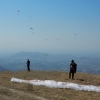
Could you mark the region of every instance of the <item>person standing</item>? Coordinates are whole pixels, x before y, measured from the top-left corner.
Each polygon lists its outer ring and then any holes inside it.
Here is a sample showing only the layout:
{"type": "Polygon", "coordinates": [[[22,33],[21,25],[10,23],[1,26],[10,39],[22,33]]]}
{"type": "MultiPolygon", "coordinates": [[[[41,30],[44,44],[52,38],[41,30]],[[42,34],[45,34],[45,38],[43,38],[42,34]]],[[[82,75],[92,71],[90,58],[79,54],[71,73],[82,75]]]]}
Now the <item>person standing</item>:
{"type": "Polygon", "coordinates": [[[28,58],[26,65],[27,63],[27,70],[30,71],[30,60],[28,58]]]}
{"type": "Polygon", "coordinates": [[[77,68],[77,64],[73,61],[75,60],[72,60],[70,66],[69,79],[72,77],[73,80],[74,78],[74,73],[76,73],[77,68]],[[71,76],[71,74],[72,74],[72,75],[71,76]]]}

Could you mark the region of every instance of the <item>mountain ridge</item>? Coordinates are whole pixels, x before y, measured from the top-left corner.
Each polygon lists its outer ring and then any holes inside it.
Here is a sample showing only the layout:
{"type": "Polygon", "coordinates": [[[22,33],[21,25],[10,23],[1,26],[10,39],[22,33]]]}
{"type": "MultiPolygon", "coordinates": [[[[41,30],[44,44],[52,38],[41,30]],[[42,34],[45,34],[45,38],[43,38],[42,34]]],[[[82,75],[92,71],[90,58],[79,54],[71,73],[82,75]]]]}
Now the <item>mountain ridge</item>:
{"type": "Polygon", "coordinates": [[[71,62],[72,59],[76,61],[74,62],[76,62],[78,66],[76,67],[78,67],[77,71],[80,72],[85,72],[89,73],[100,74],[100,58],[83,57],[81,57],[70,55],[65,54],[59,55],[52,55],[47,53],[33,52],[19,52],[17,53],[16,53],[6,58],[4,58],[1,60],[0,61],[0,66],[1,66],[6,69],[14,71],[23,70],[27,69],[26,63],[27,59],[30,59],[31,63],[31,69],[38,70],[60,70],[69,71],[69,66],[71,62]]]}

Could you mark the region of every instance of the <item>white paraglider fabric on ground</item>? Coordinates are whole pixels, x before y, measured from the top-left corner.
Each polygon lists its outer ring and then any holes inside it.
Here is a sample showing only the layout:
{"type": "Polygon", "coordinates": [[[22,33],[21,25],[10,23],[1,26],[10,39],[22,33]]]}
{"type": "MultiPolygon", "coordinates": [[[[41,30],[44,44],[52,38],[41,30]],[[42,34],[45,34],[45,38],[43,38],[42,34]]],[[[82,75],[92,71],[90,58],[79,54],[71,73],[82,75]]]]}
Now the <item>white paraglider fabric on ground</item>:
{"type": "Polygon", "coordinates": [[[78,90],[91,91],[100,92],[100,87],[99,86],[87,85],[82,85],[74,83],[64,82],[57,82],[53,80],[25,80],[17,78],[13,78],[12,77],[11,82],[13,82],[26,83],[36,85],[41,85],[51,88],[68,88],[78,90]]]}

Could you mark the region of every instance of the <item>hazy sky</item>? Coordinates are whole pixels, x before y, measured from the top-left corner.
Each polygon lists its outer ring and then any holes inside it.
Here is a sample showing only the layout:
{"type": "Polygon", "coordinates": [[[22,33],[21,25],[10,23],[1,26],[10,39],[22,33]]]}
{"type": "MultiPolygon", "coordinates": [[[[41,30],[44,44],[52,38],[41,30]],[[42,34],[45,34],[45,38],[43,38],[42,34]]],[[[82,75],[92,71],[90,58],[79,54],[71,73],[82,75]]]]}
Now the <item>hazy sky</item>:
{"type": "Polygon", "coordinates": [[[0,0],[0,54],[15,53],[15,52],[26,51],[36,52],[53,53],[61,53],[68,54],[72,53],[79,54],[77,53],[84,54],[95,54],[100,52],[100,0],[0,0]]]}

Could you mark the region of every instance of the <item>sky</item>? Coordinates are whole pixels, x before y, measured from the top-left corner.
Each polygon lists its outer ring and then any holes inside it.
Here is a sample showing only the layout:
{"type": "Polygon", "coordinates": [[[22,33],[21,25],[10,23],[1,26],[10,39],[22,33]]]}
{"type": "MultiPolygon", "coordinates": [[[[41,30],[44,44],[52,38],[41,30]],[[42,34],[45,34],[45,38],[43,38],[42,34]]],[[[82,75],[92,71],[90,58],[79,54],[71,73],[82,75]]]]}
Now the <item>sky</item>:
{"type": "Polygon", "coordinates": [[[100,0],[0,0],[0,55],[5,54],[5,55],[10,54],[11,54],[23,51],[28,52],[41,52],[45,53],[62,54],[91,55],[99,55],[100,53],[100,0]]]}

